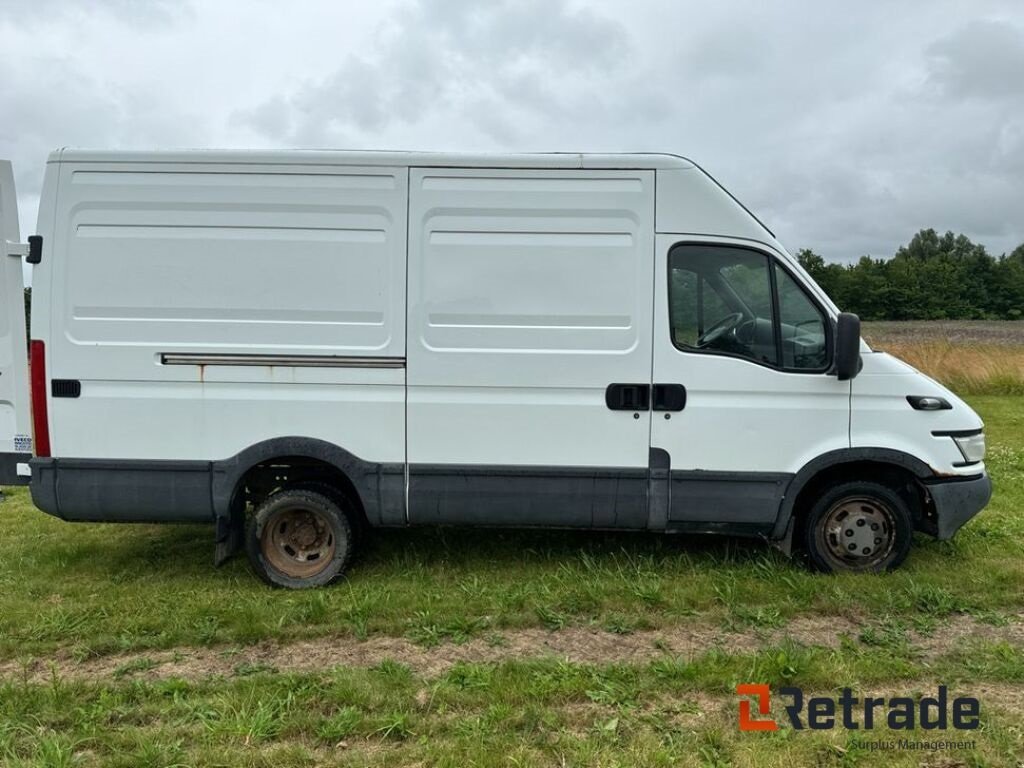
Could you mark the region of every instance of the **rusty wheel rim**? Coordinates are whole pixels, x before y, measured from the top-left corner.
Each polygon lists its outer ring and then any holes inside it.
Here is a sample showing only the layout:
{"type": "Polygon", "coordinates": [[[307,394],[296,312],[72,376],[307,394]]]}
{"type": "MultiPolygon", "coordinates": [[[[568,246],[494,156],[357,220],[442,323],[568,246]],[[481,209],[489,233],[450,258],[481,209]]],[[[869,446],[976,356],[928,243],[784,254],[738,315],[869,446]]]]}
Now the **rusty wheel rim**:
{"type": "Polygon", "coordinates": [[[870,568],[884,562],[895,546],[895,518],[891,509],[877,499],[862,497],[849,497],[836,502],[826,514],[819,530],[822,545],[832,559],[846,568],[859,569],[870,568]]]}
{"type": "Polygon", "coordinates": [[[327,515],[316,509],[302,506],[294,506],[275,512],[265,525],[261,535],[261,549],[264,557],[271,566],[288,577],[302,579],[313,577],[325,570],[333,559],[336,549],[335,537],[327,515]]]}

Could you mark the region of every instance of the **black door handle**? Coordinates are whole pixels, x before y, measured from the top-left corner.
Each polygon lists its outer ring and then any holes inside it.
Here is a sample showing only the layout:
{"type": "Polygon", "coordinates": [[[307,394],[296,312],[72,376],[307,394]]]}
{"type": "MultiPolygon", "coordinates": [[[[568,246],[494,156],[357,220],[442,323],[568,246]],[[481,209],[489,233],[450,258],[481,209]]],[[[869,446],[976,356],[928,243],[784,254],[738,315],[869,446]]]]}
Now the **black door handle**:
{"type": "Polygon", "coordinates": [[[616,410],[643,411],[650,410],[650,384],[615,383],[608,386],[606,390],[606,404],[609,409],[616,410]]]}
{"type": "Polygon", "coordinates": [[[654,385],[653,389],[654,411],[680,411],[684,409],[686,404],[687,395],[685,387],[680,384],[670,384],[660,383],[654,385]]]}

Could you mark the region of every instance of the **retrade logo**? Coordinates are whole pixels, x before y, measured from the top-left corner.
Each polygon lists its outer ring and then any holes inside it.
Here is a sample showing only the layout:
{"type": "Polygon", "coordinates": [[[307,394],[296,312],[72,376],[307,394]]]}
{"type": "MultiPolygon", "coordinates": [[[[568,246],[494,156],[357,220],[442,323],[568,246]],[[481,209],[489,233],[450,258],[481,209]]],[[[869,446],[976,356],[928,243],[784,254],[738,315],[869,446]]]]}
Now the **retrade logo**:
{"type": "MultiPolygon", "coordinates": [[[[913,730],[919,727],[924,730],[974,730],[980,726],[980,701],[968,695],[949,699],[947,686],[941,685],[934,696],[925,696],[917,700],[910,697],[855,697],[850,688],[844,688],[838,697],[806,697],[802,689],[795,687],[781,687],[777,694],[789,700],[782,705],[789,725],[795,730],[829,730],[838,726],[850,730],[871,730],[880,725],[895,731],[913,730]]],[[[741,698],[739,702],[739,731],[776,731],[780,725],[771,715],[771,691],[768,684],[738,684],[735,691],[741,698]],[[756,702],[756,716],[751,709],[756,702]]]]}

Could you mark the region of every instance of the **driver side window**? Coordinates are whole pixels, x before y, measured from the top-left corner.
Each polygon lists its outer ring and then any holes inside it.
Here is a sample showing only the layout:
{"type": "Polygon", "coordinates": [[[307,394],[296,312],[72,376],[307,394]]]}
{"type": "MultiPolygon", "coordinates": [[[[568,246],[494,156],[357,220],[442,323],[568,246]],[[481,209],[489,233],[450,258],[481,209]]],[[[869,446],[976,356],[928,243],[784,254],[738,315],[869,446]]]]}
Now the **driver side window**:
{"type": "Polygon", "coordinates": [[[679,245],[670,252],[670,318],[673,340],[676,346],[686,351],[705,351],[741,357],[772,366],[778,364],[770,261],[767,255],[747,249],[712,245],[679,245]]]}

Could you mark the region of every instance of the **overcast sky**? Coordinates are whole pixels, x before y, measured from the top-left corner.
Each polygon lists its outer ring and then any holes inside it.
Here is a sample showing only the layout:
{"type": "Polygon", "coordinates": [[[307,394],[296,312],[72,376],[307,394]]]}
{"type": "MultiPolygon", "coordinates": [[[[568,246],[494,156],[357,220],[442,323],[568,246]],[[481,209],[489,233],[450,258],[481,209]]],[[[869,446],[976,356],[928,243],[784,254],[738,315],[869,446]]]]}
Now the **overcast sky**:
{"type": "Polygon", "coordinates": [[[852,2],[774,0],[770,2],[575,2],[571,0],[378,0],[373,3],[323,0],[0,0],[0,157],[14,160],[24,237],[33,232],[45,157],[54,148],[292,147],[508,151],[661,151],[682,154],[700,163],[768,224],[791,251],[809,246],[831,259],[848,261],[866,253],[887,257],[921,227],[962,231],[998,254],[1024,243],[1024,4],[1018,0],[852,2]]]}

